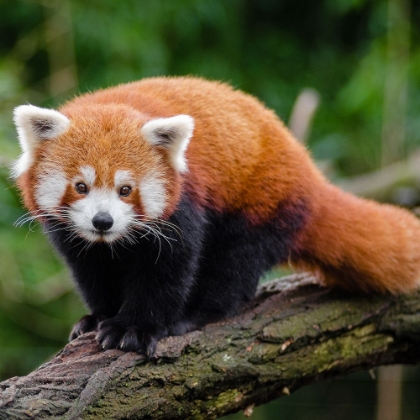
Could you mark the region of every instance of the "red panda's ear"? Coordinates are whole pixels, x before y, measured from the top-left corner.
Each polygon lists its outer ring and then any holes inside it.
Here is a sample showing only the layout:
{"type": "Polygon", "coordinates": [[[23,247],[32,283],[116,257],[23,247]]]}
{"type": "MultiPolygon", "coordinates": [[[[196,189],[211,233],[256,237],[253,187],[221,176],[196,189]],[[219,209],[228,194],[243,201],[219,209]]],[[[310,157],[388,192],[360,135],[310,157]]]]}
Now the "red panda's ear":
{"type": "Polygon", "coordinates": [[[23,153],[15,165],[14,170],[14,176],[18,176],[27,170],[30,166],[32,162],[34,152],[38,146],[40,141],[53,138],[65,132],[70,127],[70,122],[68,118],[59,112],[54,110],[42,108],[30,105],[23,105],[15,108],[14,113],[14,120],[18,135],[21,148],[23,153]]]}
{"type": "Polygon", "coordinates": [[[164,147],[168,150],[173,167],[180,172],[184,172],[187,170],[187,166],[185,156],[185,151],[192,136],[194,128],[194,119],[188,115],[177,115],[177,116],[166,118],[159,118],[151,120],[144,124],[141,131],[146,140],[152,145],[164,147]]]}

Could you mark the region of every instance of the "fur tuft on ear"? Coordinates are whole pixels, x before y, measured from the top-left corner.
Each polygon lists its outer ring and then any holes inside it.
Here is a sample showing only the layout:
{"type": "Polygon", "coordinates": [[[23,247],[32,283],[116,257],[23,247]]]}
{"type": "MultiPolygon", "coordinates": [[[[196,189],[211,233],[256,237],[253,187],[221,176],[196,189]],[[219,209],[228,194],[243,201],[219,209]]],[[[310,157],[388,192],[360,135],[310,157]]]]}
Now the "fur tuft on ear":
{"type": "Polygon", "coordinates": [[[22,155],[15,164],[12,174],[16,177],[20,175],[28,169],[32,162],[34,152],[38,146],[39,142],[44,140],[53,138],[67,131],[70,125],[69,119],[58,111],[38,107],[31,105],[22,105],[15,108],[14,113],[14,120],[17,131],[20,144],[22,151],[22,155]]]}
{"type": "Polygon", "coordinates": [[[194,128],[194,120],[191,116],[182,114],[173,117],[165,118],[159,118],[149,121],[142,127],[141,131],[146,140],[151,144],[155,146],[160,146],[166,148],[170,154],[171,162],[174,168],[180,172],[185,172],[187,169],[187,165],[185,157],[185,151],[192,136],[194,128]]]}

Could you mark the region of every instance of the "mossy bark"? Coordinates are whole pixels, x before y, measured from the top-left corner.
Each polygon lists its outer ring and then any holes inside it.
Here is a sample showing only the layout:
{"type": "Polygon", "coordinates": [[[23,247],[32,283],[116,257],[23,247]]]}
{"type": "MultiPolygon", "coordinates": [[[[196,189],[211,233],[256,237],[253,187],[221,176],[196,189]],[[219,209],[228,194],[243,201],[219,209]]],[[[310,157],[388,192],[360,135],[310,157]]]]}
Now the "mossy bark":
{"type": "Polygon", "coordinates": [[[252,306],[235,318],[180,337],[169,337],[159,343],[156,358],[148,361],[140,355],[113,350],[102,352],[95,341],[93,333],[87,334],[69,344],[52,360],[25,377],[16,377],[0,383],[0,419],[56,418],[77,419],[163,419],[214,418],[285,395],[304,385],[350,372],[389,363],[416,363],[420,361],[420,292],[405,296],[350,296],[318,286],[310,276],[294,275],[261,286],[252,306]]]}

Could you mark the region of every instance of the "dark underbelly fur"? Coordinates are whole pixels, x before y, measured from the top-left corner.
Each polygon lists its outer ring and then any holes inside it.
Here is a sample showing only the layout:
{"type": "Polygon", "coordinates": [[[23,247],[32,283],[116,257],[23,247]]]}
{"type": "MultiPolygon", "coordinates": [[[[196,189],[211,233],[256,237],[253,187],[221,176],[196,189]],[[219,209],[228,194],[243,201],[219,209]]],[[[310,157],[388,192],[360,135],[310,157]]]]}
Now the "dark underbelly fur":
{"type": "Polygon", "coordinates": [[[77,237],[72,239],[69,229],[52,229],[53,220],[46,222],[45,228],[53,243],[67,262],[79,290],[91,312],[76,324],[71,334],[71,340],[86,331],[98,330],[97,338],[103,348],[119,348],[136,351],[150,356],[154,353],[157,341],[168,335],[178,335],[199,328],[208,323],[236,314],[244,304],[253,298],[260,276],[276,264],[286,262],[292,251],[296,234],[303,226],[307,217],[307,210],[304,203],[279,205],[276,217],[262,225],[251,226],[242,214],[220,214],[213,211],[199,209],[185,196],[169,220],[179,229],[168,228],[162,225],[161,230],[166,237],[159,240],[142,232],[137,233],[136,243],[115,243],[112,247],[100,242],[87,247],[86,242],[77,237]]]}

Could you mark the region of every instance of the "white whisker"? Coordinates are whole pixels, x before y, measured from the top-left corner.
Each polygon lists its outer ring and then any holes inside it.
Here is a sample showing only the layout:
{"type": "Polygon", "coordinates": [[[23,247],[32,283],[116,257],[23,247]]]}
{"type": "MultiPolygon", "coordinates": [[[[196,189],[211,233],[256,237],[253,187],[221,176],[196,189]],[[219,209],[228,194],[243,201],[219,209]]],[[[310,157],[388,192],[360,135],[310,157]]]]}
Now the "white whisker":
{"type": "MultiPolygon", "coordinates": [[[[172,243],[178,241],[177,237],[182,240],[182,231],[179,226],[166,220],[160,219],[151,219],[143,215],[132,215],[129,219],[126,228],[120,232],[115,232],[111,239],[105,238],[105,243],[110,247],[111,257],[121,259],[118,253],[118,246],[128,250],[140,241],[152,239],[158,246],[158,251],[155,264],[159,259],[163,249],[163,241],[167,243],[172,254],[173,250],[172,243]]],[[[29,222],[29,232],[34,232],[34,223],[39,222],[44,226],[44,232],[48,234],[52,234],[56,232],[66,232],[63,242],[69,244],[70,248],[81,248],[78,252],[77,257],[88,251],[97,241],[95,239],[86,239],[84,232],[74,221],[68,207],[62,207],[47,211],[40,210],[30,213],[26,213],[19,217],[13,225],[20,227],[29,222]]]]}

